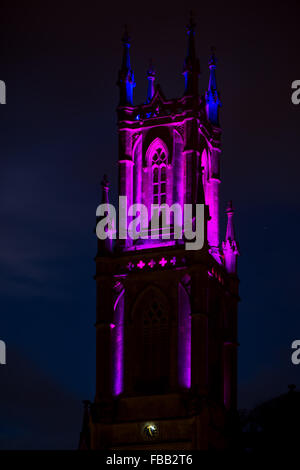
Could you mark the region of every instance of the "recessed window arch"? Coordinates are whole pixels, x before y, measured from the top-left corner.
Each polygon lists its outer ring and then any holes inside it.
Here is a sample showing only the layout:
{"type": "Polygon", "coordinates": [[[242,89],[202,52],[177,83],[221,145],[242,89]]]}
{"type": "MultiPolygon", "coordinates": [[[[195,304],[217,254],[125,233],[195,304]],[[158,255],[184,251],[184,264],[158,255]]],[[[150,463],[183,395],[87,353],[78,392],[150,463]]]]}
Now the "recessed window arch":
{"type": "Polygon", "coordinates": [[[136,349],[139,353],[136,359],[135,388],[147,393],[151,392],[156,393],[163,392],[169,384],[170,376],[170,330],[171,322],[169,301],[161,290],[155,286],[148,286],[140,295],[135,305],[133,312],[136,328],[134,336],[136,343],[136,349]]]}
{"type": "Polygon", "coordinates": [[[167,182],[165,156],[166,155],[162,154],[159,160],[152,160],[152,174],[153,196],[153,204],[162,204],[166,203],[166,186],[167,182]]]}
{"type": "Polygon", "coordinates": [[[166,145],[161,139],[157,138],[150,144],[148,149],[147,154],[148,165],[151,170],[152,196],[152,204],[162,204],[166,203],[167,195],[167,174],[168,154],[168,150],[166,145]]]}

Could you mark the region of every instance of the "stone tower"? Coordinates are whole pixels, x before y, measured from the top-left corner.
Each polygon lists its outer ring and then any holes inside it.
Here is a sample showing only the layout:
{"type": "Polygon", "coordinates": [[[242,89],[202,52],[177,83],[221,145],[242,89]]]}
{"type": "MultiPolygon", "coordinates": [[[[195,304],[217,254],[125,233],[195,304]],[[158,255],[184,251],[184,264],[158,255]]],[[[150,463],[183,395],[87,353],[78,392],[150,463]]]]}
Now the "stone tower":
{"type": "MultiPolygon", "coordinates": [[[[216,59],[213,51],[209,62],[210,78],[205,95],[200,95],[198,89],[199,63],[195,48],[195,26],[192,19],[187,28],[188,47],[183,69],[185,88],[183,96],[178,99],[166,99],[159,86],[155,84],[155,71],[151,63],[147,72],[148,85],[145,104],[133,105],[134,76],[130,62],[130,39],[126,31],[123,37],[123,58],[118,80],[120,99],[118,109],[119,161],[119,196],[127,196],[127,205],[144,204],[151,215],[151,204],[179,204],[183,209],[185,204],[201,204],[204,209],[205,239],[201,249],[187,251],[184,240],[174,239],[174,220],[170,219],[171,235],[168,239],[163,236],[163,227],[150,239],[149,230],[137,239],[127,238],[119,232],[113,245],[111,240],[98,240],[95,277],[97,294],[96,321],[96,392],[94,402],[85,406],[85,417],[80,446],[95,449],[209,449],[226,447],[226,419],[236,410],[237,382],[237,316],[238,294],[237,261],[238,249],[233,226],[233,209],[230,203],[227,209],[228,220],[225,241],[220,244],[219,231],[220,140],[219,112],[220,101],[216,83],[216,59]]],[[[105,178],[103,182],[103,202],[108,203],[109,184],[105,178]]]]}

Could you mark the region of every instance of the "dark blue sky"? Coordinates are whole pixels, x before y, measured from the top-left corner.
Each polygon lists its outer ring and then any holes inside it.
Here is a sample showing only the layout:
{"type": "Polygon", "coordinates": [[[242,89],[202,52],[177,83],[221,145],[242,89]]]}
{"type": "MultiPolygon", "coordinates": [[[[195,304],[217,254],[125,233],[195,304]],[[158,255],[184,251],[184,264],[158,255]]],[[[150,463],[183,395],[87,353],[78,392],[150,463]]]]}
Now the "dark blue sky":
{"type": "Polygon", "coordinates": [[[117,75],[121,60],[120,36],[126,21],[132,37],[131,58],[136,80],[135,103],[144,101],[146,93],[145,73],[149,58],[153,59],[164,94],[171,99],[183,93],[182,66],[186,50],[185,26],[190,8],[194,9],[197,21],[196,43],[201,66],[200,89],[204,92],[208,79],[207,62],[211,45],[216,47],[219,60],[217,78],[222,101],[221,122],[223,129],[222,180],[222,211],[228,199],[233,199],[236,210],[236,222],[241,251],[239,266],[241,300],[239,311],[239,361],[240,407],[249,407],[286,390],[288,382],[300,385],[300,366],[291,366],[290,343],[300,337],[300,319],[298,303],[299,257],[298,253],[299,225],[299,138],[300,108],[291,104],[291,82],[300,78],[298,17],[300,8],[296,1],[277,5],[265,2],[244,5],[225,2],[202,2],[152,1],[150,5],[133,0],[102,5],[98,2],[85,2],[80,6],[67,2],[5,3],[2,9],[0,31],[0,78],[7,84],[7,105],[0,107],[0,129],[1,299],[0,338],[7,343],[7,365],[0,367],[0,448],[76,448],[81,421],[81,399],[93,399],[95,379],[95,287],[93,279],[96,242],[94,233],[95,211],[100,199],[100,183],[103,173],[107,173],[116,191],[117,175],[117,142],[115,109],[118,102],[117,75]]]}

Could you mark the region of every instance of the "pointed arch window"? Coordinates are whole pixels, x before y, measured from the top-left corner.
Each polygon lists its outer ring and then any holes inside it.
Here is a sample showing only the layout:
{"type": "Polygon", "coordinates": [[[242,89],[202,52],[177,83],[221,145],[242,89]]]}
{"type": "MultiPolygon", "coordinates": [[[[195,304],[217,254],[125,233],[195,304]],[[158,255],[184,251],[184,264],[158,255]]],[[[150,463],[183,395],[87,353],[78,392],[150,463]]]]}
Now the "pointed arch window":
{"type": "Polygon", "coordinates": [[[166,173],[167,157],[166,153],[162,147],[157,147],[152,155],[152,172],[153,194],[153,204],[162,204],[166,203],[166,179],[167,175],[166,173]]]}
{"type": "Polygon", "coordinates": [[[136,349],[139,353],[135,360],[135,369],[134,388],[142,393],[162,393],[168,388],[170,377],[170,335],[171,327],[170,306],[168,301],[164,294],[156,287],[146,289],[141,295],[134,309],[134,315],[136,319],[135,326],[136,328],[134,336],[136,343],[136,349]]]}
{"type": "Polygon", "coordinates": [[[168,319],[167,313],[164,304],[155,298],[152,301],[143,312],[143,369],[145,372],[144,380],[149,380],[149,378],[158,385],[167,376],[167,363],[168,353],[167,349],[168,319]]]}

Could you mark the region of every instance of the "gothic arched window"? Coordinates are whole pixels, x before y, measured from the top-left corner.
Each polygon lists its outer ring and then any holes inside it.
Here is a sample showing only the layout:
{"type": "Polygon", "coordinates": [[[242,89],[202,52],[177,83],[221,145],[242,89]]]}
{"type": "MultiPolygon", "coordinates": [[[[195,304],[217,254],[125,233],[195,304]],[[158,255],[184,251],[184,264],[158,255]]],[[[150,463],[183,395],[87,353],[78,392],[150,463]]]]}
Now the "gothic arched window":
{"type": "Polygon", "coordinates": [[[157,382],[157,385],[163,385],[159,383],[166,377],[166,375],[168,360],[168,343],[167,339],[168,329],[168,318],[165,305],[156,298],[154,298],[153,301],[148,304],[143,313],[143,369],[146,374],[146,378],[150,378],[153,383],[157,382]]]}
{"type": "Polygon", "coordinates": [[[152,155],[152,172],[153,194],[153,204],[162,204],[166,203],[166,171],[167,157],[166,153],[163,148],[158,146],[155,150],[152,155]]]}
{"type": "Polygon", "coordinates": [[[162,292],[156,287],[146,288],[139,298],[134,309],[135,329],[134,340],[136,343],[134,350],[140,352],[135,356],[134,373],[135,389],[143,393],[158,393],[162,392],[167,388],[169,383],[170,363],[170,313],[169,302],[162,292]]]}

